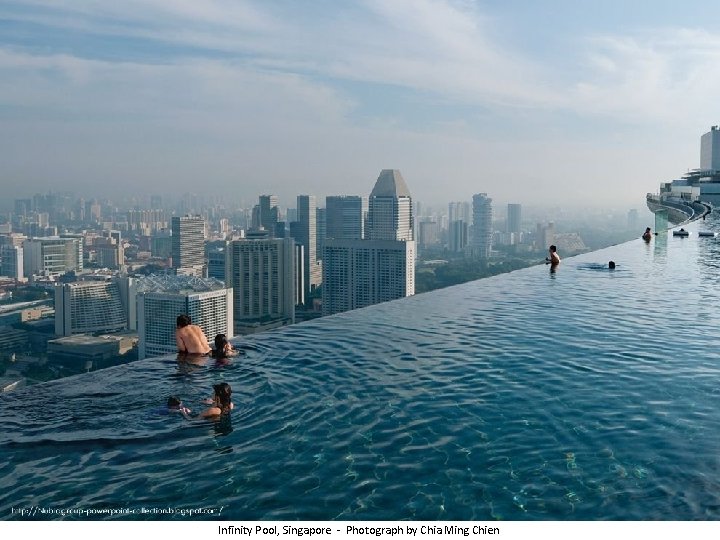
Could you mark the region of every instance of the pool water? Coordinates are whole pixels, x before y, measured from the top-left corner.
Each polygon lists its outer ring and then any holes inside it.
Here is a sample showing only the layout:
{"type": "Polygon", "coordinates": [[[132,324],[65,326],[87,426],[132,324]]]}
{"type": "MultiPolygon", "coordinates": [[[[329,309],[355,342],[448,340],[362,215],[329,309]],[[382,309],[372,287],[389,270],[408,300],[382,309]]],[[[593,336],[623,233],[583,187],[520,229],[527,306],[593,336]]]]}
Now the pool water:
{"type": "MultiPolygon", "coordinates": [[[[720,230],[717,215],[690,226],[690,239],[659,235],[648,244],[638,240],[563,261],[554,273],[542,265],[235,341],[246,353],[226,365],[181,366],[172,358],[150,359],[31,387],[0,396],[0,520],[17,518],[14,507],[94,508],[131,507],[222,508],[221,519],[270,520],[587,520],[720,519],[720,286],[720,238],[698,238],[697,229],[720,230]],[[195,411],[220,380],[233,386],[235,407],[229,422],[195,422],[157,413],[169,395],[178,395],[195,411]],[[604,267],[611,258],[619,266],[612,272],[604,267]]],[[[115,519],[183,519],[178,515],[121,514],[115,519]]]]}

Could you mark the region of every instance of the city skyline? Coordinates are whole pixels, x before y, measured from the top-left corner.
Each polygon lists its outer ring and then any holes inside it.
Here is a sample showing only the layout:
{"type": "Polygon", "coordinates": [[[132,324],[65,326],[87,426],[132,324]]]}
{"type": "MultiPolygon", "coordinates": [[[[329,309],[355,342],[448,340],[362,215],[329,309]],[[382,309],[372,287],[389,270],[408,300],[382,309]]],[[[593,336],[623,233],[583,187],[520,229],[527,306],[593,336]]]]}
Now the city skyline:
{"type": "Polygon", "coordinates": [[[707,2],[690,2],[677,7],[609,2],[600,7],[557,1],[547,4],[420,1],[366,2],[320,5],[208,2],[194,4],[158,2],[84,5],[40,0],[32,2],[6,2],[0,9],[0,74],[2,191],[10,200],[28,192],[104,190],[99,196],[118,197],[143,188],[164,194],[190,192],[249,200],[256,193],[275,193],[285,202],[302,192],[318,196],[354,194],[382,168],[398,168],[412,183],[416,200],[456,200],[485,191],[500,203],[531,200],[544,204],[641,205],[644,195],[700,163],[696,141],[717,120],[709,117],[720,80],[712,69],[720,52],[720,42],[712,33],[718,17],[707,2]]]}

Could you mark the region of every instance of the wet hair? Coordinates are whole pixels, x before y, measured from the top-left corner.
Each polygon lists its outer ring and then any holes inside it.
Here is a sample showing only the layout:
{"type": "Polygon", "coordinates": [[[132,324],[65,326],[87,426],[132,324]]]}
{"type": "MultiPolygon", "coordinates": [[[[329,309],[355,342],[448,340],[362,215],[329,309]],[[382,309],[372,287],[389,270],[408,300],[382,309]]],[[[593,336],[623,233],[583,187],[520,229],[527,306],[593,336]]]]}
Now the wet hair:
{"type": "Polygon", "coordinates": [[[167,407],[170,408],[176,407],[180,407],[182,404],[181,400],[175,396],[170,396],[168,399],[167,403],[167,407]]]}
{"type": "Polygon", "coordinates": [[[215,349],[215,353],[216,357],[225,357],[225,348],[228,343],[227,338],[225,334],[217,334],[214,339],[215,349]]]}
{"type": "Polygon", "coordinates": [[[549,249],[554,252],[557,251],[557,247],[555,245],[551,245],[549,249]]]}
{"type": "Polygon", "coordinates": [[[187,326],[191,324],[191,319],[189,315],[185,314],[182,314],[177,317],[176,324],[178,328],[181,328],[187,326]]]}
{"type": "Polygon", "coordinates": [[[609,269],[615,269],[616,265],[616,263],[615,262],[611,260],[608,264],[609,269]]]}
{"type": "Polygon", "coordinates": [[[215,405],[221,410],[221,414],[226,414],[230,412],[232,389],[228,383],[223,382],[213,386],[214,392],[214,397],[215,405]]]}

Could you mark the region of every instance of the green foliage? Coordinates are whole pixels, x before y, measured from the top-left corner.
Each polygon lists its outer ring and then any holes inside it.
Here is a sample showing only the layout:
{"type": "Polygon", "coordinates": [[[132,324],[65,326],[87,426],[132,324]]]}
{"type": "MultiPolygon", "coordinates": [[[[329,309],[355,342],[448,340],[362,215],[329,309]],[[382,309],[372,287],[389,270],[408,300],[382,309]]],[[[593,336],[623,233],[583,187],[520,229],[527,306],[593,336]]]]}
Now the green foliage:
{"type": "Polygon", "coordinates": [[[431,268],[419,268],[416,273],[415,280],[415,292],[420,293],[455,285],[527,267],[538,263],[537,258],[527,259],[515,258],[490,262],[481,260],[465,259],[452,260],[445,264],[431,268]]]}

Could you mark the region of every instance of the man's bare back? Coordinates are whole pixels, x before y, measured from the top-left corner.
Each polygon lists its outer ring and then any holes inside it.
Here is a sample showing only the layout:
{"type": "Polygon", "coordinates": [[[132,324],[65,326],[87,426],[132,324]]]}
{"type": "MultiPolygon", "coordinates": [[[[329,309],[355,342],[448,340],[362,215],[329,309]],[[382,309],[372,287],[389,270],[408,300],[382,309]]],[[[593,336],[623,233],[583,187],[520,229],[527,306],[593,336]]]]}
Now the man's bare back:
{"type": "Polygon", "coordinates": [[[208,342],[207,338],[202,330],[199,326],[192,324],[187,324],[181,325],[179,316],[176,331],[176,339],[178,351],[190,354],[210,354],[211,348],[208,342]]]}

